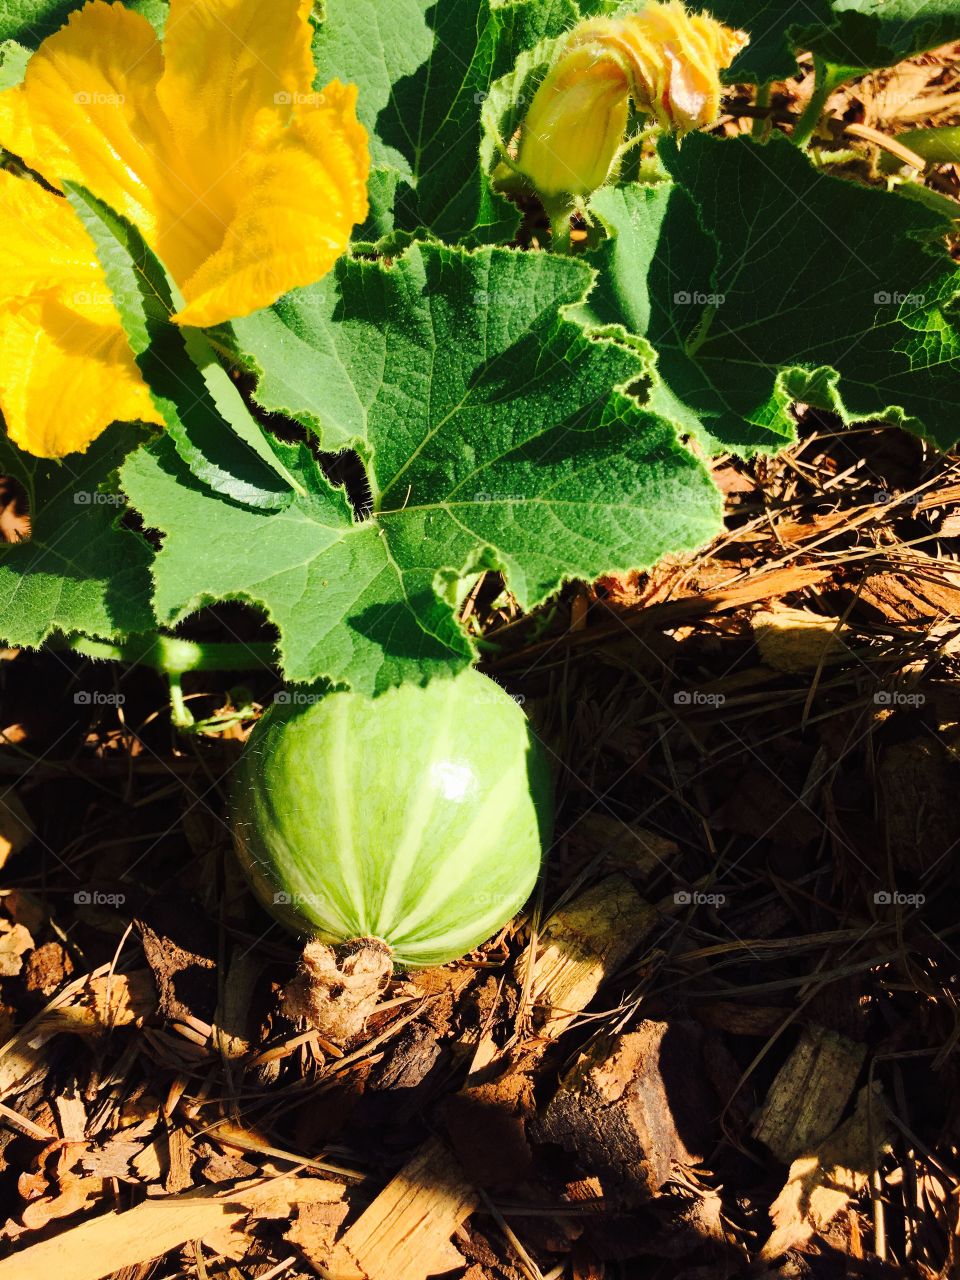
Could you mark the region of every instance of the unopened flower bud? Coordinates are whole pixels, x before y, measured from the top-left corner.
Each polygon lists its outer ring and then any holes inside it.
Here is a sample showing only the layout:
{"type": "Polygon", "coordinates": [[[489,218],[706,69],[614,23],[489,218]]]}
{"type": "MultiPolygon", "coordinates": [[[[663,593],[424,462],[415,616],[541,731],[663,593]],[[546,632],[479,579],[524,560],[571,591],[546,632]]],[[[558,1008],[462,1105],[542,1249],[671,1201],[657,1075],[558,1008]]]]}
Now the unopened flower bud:
{"type": "Polygon", "coordinates": [[[684,132],[713,123],[719,111],[721,89],[719,76],[749,39],[706,14],[690,15],[679,0],[651,0],[639,13],[619,18],[601,18],[580,23],[561,45],[554,63],[535,96],[521,130],[517,167],[544,196],[587,194],[603,184],[611,172],[625,131],[630,97],[638,110],[652,114],[662,127],[684,132]]]}
{"type": "Polygon", "coordinates": [[[585,45],[568,49],[559,58],[539,88],[529,110],[522,129],[517,166],[543,196],[587,194],[606,182],[627,126],[630,80],[619,58],[606,53],[601,46],[585,45]]]}

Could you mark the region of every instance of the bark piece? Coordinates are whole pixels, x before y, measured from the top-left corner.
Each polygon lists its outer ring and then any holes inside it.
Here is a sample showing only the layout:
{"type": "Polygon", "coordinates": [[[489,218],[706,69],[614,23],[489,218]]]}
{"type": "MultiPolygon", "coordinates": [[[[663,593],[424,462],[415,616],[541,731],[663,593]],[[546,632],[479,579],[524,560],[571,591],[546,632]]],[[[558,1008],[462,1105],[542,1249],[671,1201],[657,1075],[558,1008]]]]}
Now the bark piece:
{"type": "MultiPolygon", "coordinates": [[[[532,974],[531,997],[540,1034],[552,1039],[561,1035],[596,995],[602,983],[643,941],[655,925],[657,918],[656,910],[644,900],[625,876],[616,873],[582,893],[549,920],[538,940],[538,953],[532,974]]],[[[520,960],[519,979],[523,980],[526,953],[520,960]]]]}
{"type": "Polygon", "coordinates": [[[703,1033],[696,1023],[644,1021],[637,1031],[604,1041],[585,1052],[565,1078],[534,1129],[536,1140],[556,1143],[576,1154],[586,1173],[598,1176],[609,1199],[632,1204],[655,1197],[678,1165],[694,1166],[707,1151],[716,1101],[706,1082],[702,1058],[703,1033]]]}
{"type": "Polygon", "coordinates": [[[218,985],[214,948],[206,934],[206,921],[195,922],[193,911],[188,911],[182,921],[172,923],[164,917],[163,927],[155,928],[140,920],[144,953],[155,978],[161,1011],[168,1020],[182,1021],[195,1017],[208,1023],[212,1020],[217,1003],[218,985]]]}
{"type": "Polygon", "coordinates": [[[754,1136],[785,1164],[812,1153],[836,1127],[852,1093],[866,1055],[866,1047],[821,1026],[812,1026],[804,1029],[796,1046],[774,1079],[761,1112],[754,1126],[754,1136]]]}
{"type": "Polygon", "coordinates": [[[31,993],[36,993],[48,997],[72,974],[74,966],[69,956],[60,943],[56,941],[51,941],[34,949],[27,959],[23,974],[26,990],[31,993]]]}
{"type": "Polygon", "coordinates": [[[527,1075],[508,1071],[498,1080],[466,1089],[446,1099],[443,1109],[445,1127],[466,1174],[475,1184],[486,1188],[525,1183],[532,1173],[532,1152],[526,1136],[525,1121],[534,1111],[532,1082],[527,1075]]]}

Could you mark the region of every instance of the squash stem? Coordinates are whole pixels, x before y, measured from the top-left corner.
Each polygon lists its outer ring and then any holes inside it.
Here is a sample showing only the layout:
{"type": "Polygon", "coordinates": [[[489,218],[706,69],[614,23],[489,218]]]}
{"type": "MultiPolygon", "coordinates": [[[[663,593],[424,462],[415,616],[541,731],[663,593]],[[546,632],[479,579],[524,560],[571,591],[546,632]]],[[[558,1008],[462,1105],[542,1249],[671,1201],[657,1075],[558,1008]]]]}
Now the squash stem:
{"type": "Polygon", "coordinates": [[[84,636],[75,636],[59,646],[93,659],[118,661],[134,665],[146,665],[171,677],[178,677],[189,671],[244,671],[264,667],[272,668],[275,664],[276,648],[273,643],[256,643],[196,642],[156,633],[138,635],[117,643],[97,641],[84,636]]]}
{"type": "Polygon", "coordinates": [[[836,89],[856,75],[856,69],[830,63],[816,55],[814,57],[815,81],[811,98],[798,119],[792,132],[792,140],[798,147],[805,149],[818,126],[821,120],[826,102],[836,89]]]}

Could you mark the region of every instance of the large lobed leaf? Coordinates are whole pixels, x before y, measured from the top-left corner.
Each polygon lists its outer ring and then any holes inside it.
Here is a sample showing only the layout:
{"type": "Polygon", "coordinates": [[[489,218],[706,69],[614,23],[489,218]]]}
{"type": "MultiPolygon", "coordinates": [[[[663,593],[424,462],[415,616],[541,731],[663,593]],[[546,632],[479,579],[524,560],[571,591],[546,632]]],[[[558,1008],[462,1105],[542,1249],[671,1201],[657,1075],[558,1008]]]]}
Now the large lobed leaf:
{"type": "Polygon", "coordinates": [[[592,207],[611,235],[594,258],[601,277],[580,317],[591,323],[617,323],[648,340],[658,352],[658,373],[649,404],[698,437],[706,450],[775,450],[794,437],[789,405],[798,399],[837,411],[846,421],[885,417],[950,446],[960,434],[960,332],[957,325],[960,276],[942,241],[947,226],[937,214],[904,198],[823,175],[779,134],[765,147],[748,138],[726,141],[695,133],[679,147],[667,142],[661,149],[674,183],[605,190],[595,195],[592,207]]]}
{"type": "Polygon", "coordinates": [[[710,0],[709,11],[728,24],[750,32],[751,42],[737,57],[725,79],[732,83],[752,80],[761,84],[793,74],[797,51],[812,51],[829,62],[857,71],[892,65],[910,56],[960,37],[960,0],[806,0],[799,5],[790,0],[710,0]]]}
{"type": "Polygon", "coordinates": [[[582,300],[592,277],[586,265],[540,254],[414,246],[392,266],[345,260],[334,277],[236,325],[240,342],[265,371],[259,393],[266,408],[300,416],[320,434],[324,448],[355,447],[367,463],[371,494],[369,518],[357,521],[344,496],[303,460],[286,459],[307,492],[281,510],[254,509],[219,497],[188,469],[168,438],[136,455],[122,468],[123,487],[148,524],[162,531],[165,543],[155,562],[155,606],[162,623],[172,624],[206,601],[233,597],[261,605],[280,629],[283,666],[288,678],[302,682],[324,677],[373,693],[405,679],[417,681],[467,665],[473,650],[455,618],[456,586],[464,573],[501,568],[522,605],[531,608],[567,580],[641,565],[709,538],[719,527],[719,499],[702,465],[678,444],[673,427],[617,389],[643,376],[647,363],[632,346],[589,336],[559,310],[582,300]]]}
{"type": "MultiPolygon", "coordinates": [[[[374,238],[394,230],[428,230],[441,239],[490,243],[511,239],[519,221],[515,208],[492,191],[479,163],[481,107],[493,81],[510,71],[519,54],[547,36],[557,36],[576,21],[581,11],[573,0],[514,0],[513,4],[486,0],[327,0],[324,17],[313,44],[319,85],[336,76],[359,84],[361,118],[372,134],[373,178],[371,184],[372,217],[365,233],[374,238]]],[[[591,0],[586,9],[601,7],[591,0]]]]}
{"type": "Polygon", "coordinates": [[[85,455],[73,455],[62,463],[40,460],[19,451],[0,434],[0,473],[16,478],[27,495],[31,518],[31,538],[15,544],[0,544],[0,639],[8,645],[37,646],[52,634],[80,632],[107,640],[149,630],[156,624],[150,603],[149,548],[143,539],[118,524],[126,505],[109,478],[127,453],[137,445],[140,435],[134,428],[117,425],[94,443],[85,455]]]}

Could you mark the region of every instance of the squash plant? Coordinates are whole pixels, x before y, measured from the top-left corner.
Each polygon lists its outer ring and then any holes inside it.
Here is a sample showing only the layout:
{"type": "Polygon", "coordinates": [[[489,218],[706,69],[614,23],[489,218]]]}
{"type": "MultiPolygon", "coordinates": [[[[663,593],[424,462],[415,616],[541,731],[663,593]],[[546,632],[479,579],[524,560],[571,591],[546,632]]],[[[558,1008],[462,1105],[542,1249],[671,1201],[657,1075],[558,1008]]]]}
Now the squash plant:
{"type": "Polygon", "coordinates": [[[72,4],[70,0],[12,0],[0,12],[0,246],[0,403],[7,423],[0,464],[28,493],[32,538],[0,549],[0,642],[25,647],[52,641],[98,657],[151,662],[177,682],[184,670],[275,662],[290,685],[335,686],[366,698],[456,675],[476,661],[476,644],[457,619],[464,583],[485,569],[499,572],[523,609],[536,608],[568,581],[637,568],[708,541],[722,525],[711,454],[773,452],[793,440],[793,402],[824,407],[847,423],[883,418],[949,446],[959,433],[960,275],[946,248],[955,208],[913,184],[884,190],[832,176],[810,149],[828,93],[844,80],[960,36],[960,0],[812,0],[807,4],[713,0],[713,27],[670,4],[587,0],[247,0],[72,4]],[[771,80],[793,73],[798,51],[814,53],[817,88],[793,129],[725,138],[708,133],[722,79],[755,85],[761,115],[771,80]],[[277,649],[191,644],[175,630],[205,604],[246,601],[277,627],[277,649]],[[352,495],[330,478],[332,460],[347,451],[364,471],[367,492],[352,495]],[[553,230],[530,234],[539,198],[553,230]],[[569,235],[576,210],[588,235],[579,250],[569,235]]]}

